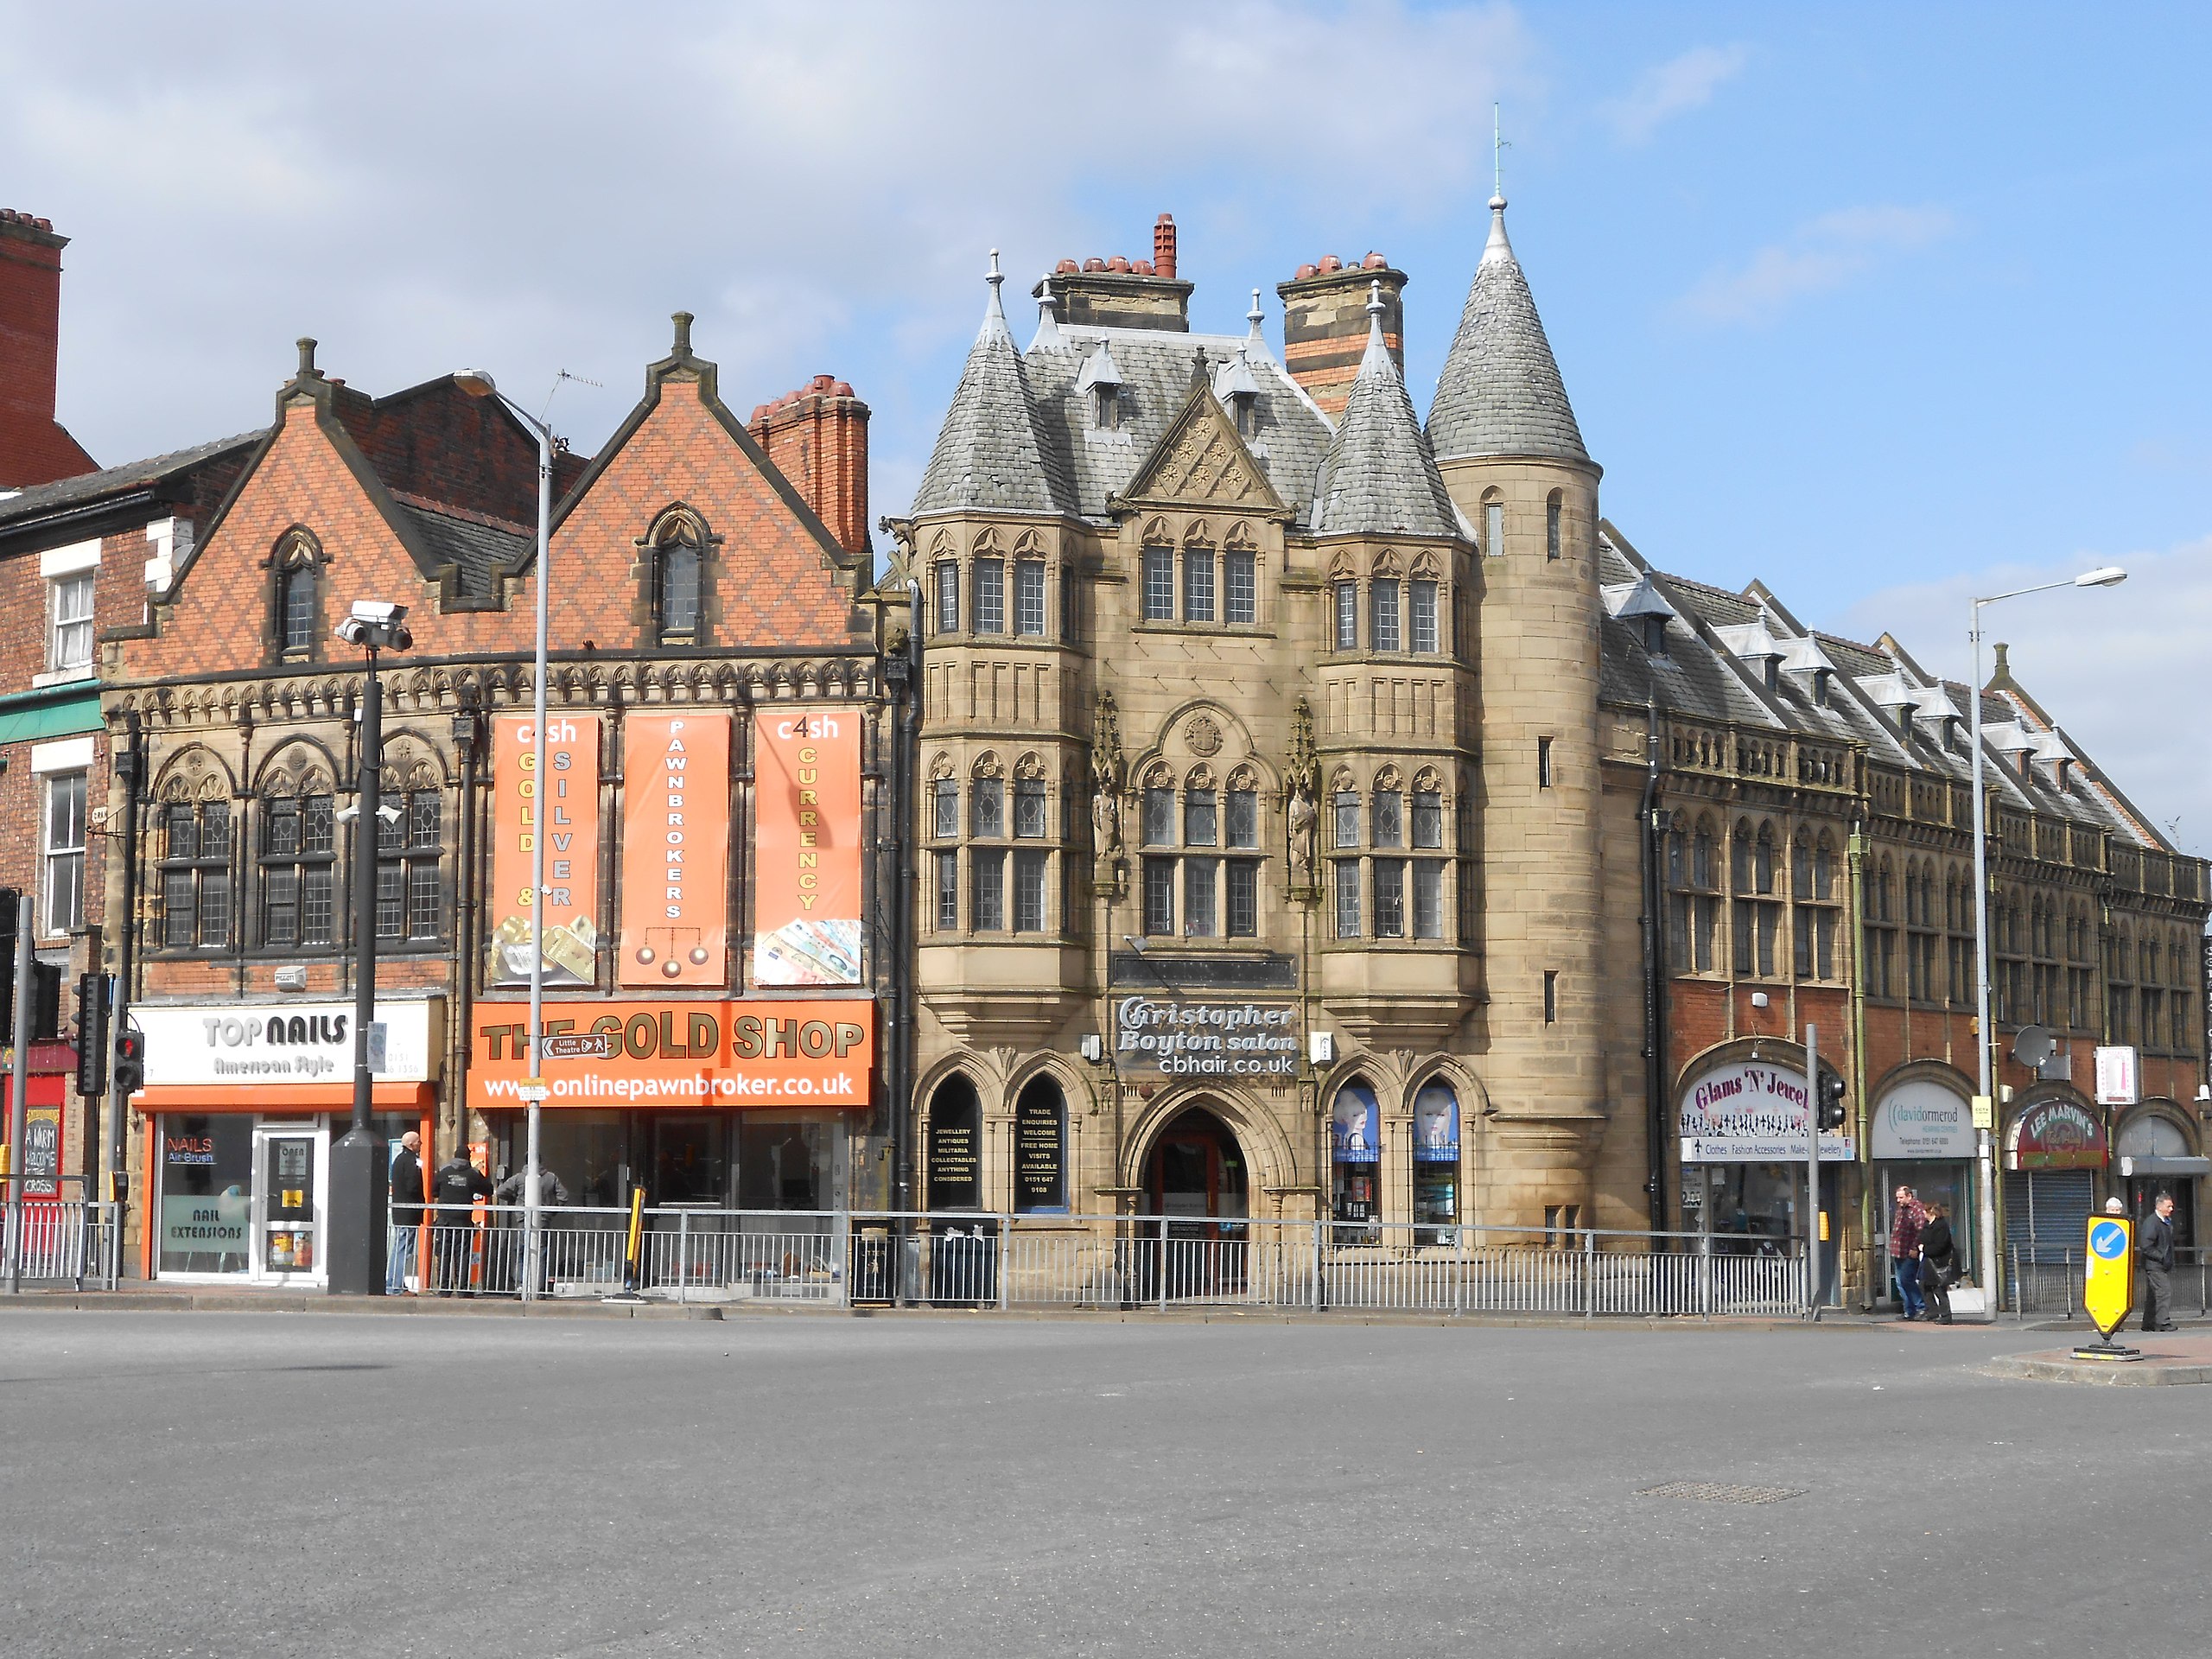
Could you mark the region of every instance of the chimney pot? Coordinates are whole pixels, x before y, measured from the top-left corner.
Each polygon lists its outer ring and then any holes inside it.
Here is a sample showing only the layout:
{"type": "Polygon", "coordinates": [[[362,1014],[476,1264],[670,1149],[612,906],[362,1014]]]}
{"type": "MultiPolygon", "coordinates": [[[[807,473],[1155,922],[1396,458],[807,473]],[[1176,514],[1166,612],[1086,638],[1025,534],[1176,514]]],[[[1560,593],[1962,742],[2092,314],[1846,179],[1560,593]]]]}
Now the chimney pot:
{"type": "Polygon", "coordinates": [[[1085,272],[1103,272],[1107,268],[1105,260],[1096,257],[1084,259],[1081,270],[1085,272]]]}
{"type": "Polygon", "coordinates": [[[1324,255],[1318,264],[1317,270],[1320,273],[1331,273],[1343,269],[1342,262],[1336,255],[1324,255]]]}
{"type": "Polygon", "coordinates": [[[1295,270],[1294,280],[1303,281],[1318,274],[1318,267],[1310,262],[1300,265],[1295,270]]]}
{"type": "Polygon", "coordinates": [[[1109,271],[1122,273],[1128,273],[1130,270],[1130,263],[1126,256],[1116,255],[1106,261],[1106,269],[1109,271]]]}
{"type": "Polygon", "coordinates": [[[1160,213],[1154,226],[1153,264],[1159,276],[1173,279],[1177,274],[1178,244],[1177,229],[1171,213],[1160,213]]]}
{"type": "Polygon", "coordinates": [[[1153,276],[1157,274],[1154,265],[1150,261],[1136,260],[1131,268],[1135,274],[1144,276],[1153,276]]]}
{"type": "Polygon", "coordinates": [[[1055,267],[1055,274],[1068,274],[1078,272],[1081,267],[1074,258],[1062,258],[1055,267]]]}
{"type": "Polygon", "coordinates": [[[1362,262],[1360,268],[1372,270],[1387,268],[1387,259],[1378,251],[1370,251],[1362,262]]]}

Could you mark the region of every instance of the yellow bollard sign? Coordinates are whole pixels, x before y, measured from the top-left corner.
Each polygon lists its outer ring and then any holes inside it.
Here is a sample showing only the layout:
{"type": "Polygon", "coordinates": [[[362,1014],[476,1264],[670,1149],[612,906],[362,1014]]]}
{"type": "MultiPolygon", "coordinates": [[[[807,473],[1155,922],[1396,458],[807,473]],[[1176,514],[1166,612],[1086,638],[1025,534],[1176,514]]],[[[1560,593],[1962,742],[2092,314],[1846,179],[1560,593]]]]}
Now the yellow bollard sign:
{"type": "Polygon", "coordinates": [[[2107,1340],[2128,1316],[2133,1302],[2132,1224],[2127,1219],[2101,1215],[2088,1222],[2085,1257],[2084,1309],[2097,1327],[2101,1337],[2107,1340]]]}

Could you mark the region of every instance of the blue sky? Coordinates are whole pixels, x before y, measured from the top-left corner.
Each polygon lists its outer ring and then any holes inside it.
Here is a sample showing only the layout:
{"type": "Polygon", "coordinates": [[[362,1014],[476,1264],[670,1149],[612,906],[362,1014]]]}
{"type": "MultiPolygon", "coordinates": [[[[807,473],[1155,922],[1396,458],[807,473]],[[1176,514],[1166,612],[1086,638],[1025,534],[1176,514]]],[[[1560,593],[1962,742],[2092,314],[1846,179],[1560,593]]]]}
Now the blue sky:
{"type": "Polygon", "coordinates": [[[2212,652],[2212,429],[2203,308],[2212,124],[2200,83],[2212,32],[2202,8],[1154,4],[1096,7],[893,6],[57,6],[0,2],[0,194],[69,234],[61,414],[98,458],[118,461],[261,423],[301,333],[321,337],[327,368],[378,392],[476,361],[533,402],[562,366],[606,384],[563,389],[555,420],[588,449],[619,420],[682,305],[741,410],[828,370],[874,404],[877,511],[904,507],[981,311],[987,250],[1024,275],[1066,255],[1147,253],[1153,215],[1174,212],[1199,327],[1238,330],[1252,286],[1272,291],[1303,260],[1379,249],[1408,271],[1408,377],[1424,409],[1484,231],[1492,99],[1503,103],[1510,222],[1618,525],[1664,567],[1732,586],[1764,575],[1804,619],[1866,638],[1890,628],[1930,666],[1962,674],[1965,596],[2115,560],[2135,573],[2119,590],[2018,601],[1992,620],[2023,677],[2133,796],[2194,850],[2212,853],[2212,785],[2198,757],[2212,652]]]}

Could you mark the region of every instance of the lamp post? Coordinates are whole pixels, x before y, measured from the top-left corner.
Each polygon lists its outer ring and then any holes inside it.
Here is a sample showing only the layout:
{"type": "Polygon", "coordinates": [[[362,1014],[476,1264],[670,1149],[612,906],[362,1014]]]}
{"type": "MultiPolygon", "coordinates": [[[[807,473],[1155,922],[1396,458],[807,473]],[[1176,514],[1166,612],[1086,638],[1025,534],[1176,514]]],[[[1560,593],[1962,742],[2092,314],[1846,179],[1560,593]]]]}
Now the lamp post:
{"type": "Polygon", "coordinates": [[[412,645],[404,603],[357,600],[335,632],[341,641],[363,648],[366,658],[365,683],[359,709],[353,901],[355,942],[354,1073],[352,1126],[330,1151],[327,1288],[332,1294],[382,1295],[385,1292],[388,1236],[389,1161],[386,1149],[373,1132],[371,1036],[376,998],[376,918],[378,830],[381,820],[381,695],[378,670],[379,651],[404,652],[412,645]]]}
{"type": "Polygon", "coordinates": [[[1989,903],[1982,727],[1981,610],[2002,600],[2064,588],[2107,588],[2125,581],[2126,573],[2120,567],[2103,567],[2072,578],[1972,600],[1969,637],[1973,650],[1973,678],[1969,689],[1971,730],[1976,988],[1976,1038],[1979,1095],[1985,1103],[1989,1123],[1977,1130],[1980,1185],[1980,1278],[1990,1315],[1994,1319],[1998,1304],[1994,1138],[1995,1093],[1991,1026],[1988,930],[1989,903]]]}
{"type": "Polygon", "coordinates": [[[535,571],[536,585],[532,721],[532,778],[538,791],[532,810],[529,1046],[529,1075],[524,1090],[527,1101],[527,1146],[524,1179],[525,1239],[521,1294],[526,1301],[537,1299],[542,1251],[539,1172],[543,1084],[542,1080],[544,881],[543,782],[547,768],[548,562],[555,439],[549,425],[499,391],[492,375],[482,370],[463,370],[453,377],[468,396],[494,397],[534,433],[539,454],[535,571]]]}

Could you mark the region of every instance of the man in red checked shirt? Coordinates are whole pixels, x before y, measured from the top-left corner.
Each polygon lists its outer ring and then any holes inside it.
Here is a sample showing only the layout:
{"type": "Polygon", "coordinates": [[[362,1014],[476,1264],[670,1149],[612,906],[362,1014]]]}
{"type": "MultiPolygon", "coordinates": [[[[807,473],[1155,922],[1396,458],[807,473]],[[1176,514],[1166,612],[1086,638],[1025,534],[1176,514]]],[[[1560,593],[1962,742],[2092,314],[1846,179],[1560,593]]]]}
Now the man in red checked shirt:
{"type": "Polygon", "coordinates": [[[1920,1287],[1920,1240],[1928,1216],[1911,1187],[1901,1185],[1895,1190],[1890,1255],[1904,1319],[1913,1320],[1923,1317],[1925,1306],[1920,1287]]]}

